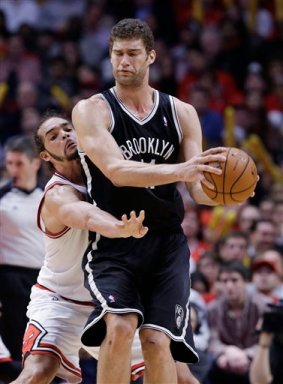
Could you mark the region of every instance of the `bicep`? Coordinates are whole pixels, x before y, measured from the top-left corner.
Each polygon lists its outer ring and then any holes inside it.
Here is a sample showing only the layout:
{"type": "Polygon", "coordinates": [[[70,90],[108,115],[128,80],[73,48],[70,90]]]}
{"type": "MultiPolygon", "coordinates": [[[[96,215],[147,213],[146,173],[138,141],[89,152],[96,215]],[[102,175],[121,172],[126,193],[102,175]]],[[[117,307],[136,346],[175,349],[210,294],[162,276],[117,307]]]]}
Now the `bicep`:
{"type": "Polygon", "coordinates": [[[88,100],[80,102],[74,108],[72,115],[72,119],[78,138],[78,144],[81,150],[83,150],[93,163],[107,176],[109,173],[112,166],[118,161],[123,159],[121,151],[113,137],[110,133],[108,129],[111,123],[110,113],[104,101],[100,99],[96,99],[92,100],[88,100]]]}

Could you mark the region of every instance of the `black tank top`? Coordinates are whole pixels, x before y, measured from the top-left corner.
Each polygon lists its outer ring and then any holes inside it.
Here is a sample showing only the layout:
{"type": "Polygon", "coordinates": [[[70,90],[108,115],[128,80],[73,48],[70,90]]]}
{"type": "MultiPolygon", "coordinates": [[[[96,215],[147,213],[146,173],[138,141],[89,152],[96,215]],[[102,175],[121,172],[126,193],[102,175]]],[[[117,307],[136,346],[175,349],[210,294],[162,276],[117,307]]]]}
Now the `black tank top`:
{"type": "MultiPolygon", "coordinates": [[[[142,162],[159,164],[168,163],[176,163],[179,153],[179,145],[182,138],[182,132],[178,120],[172,96],[156,91],[155,96],[154,106],[150,114],[141,120],[134,116],[117,97],[113,88],[103,92],[102,96],[108,103],[112,112],[112,125],[109,130],[115,139],[121,150],[125,159],[142,162]]],[[[142,188],[132,187],[117,187],[112,184],[84,153],[80,152],[83,167],[87,176],[88,190],[90,201],[95,202],[97,206],[119,218],[124,213],[128,214],[132,209],[136,211],[145,210],[145,224],[152,230],[160,231],[178,229],[183,219],[184,209],[182,200],[175,183],[159,186],[142,188]]]]}

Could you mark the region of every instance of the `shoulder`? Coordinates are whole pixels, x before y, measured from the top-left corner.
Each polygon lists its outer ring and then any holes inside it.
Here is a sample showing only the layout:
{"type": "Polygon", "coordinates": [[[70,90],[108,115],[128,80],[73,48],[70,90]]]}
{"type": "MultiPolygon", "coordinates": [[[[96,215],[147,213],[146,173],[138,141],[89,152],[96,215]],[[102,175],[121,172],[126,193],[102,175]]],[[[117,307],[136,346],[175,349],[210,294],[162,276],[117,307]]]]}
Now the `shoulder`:
{"type": "Polygon", "coordinates": [[[51,203],[61,205],[67,203],[68,203],[70,197],[81,197],[81,193],[72,186],[68,184],[58,184],[54,185],[45,192],[45,202],[47,205],[51,203]]]}
{"type": "Polygon", "coordinates": [[[268,304],[272,303],[272,298],[269,297],[260,293],[255,292],[253,293],[248,293],[248,295],[247,295],[252,306],[256,307],[261,313],[265,311],[268,307],[268,304]]]}
{"type": "Polygon", "coordinates": [[[74,106],[72,113],[72,121],[76,129],[80,128],[81,122],[86,128],[91,126],[90,122],[92,122],[97,126],[102,122],[108,125],[111,118],[111,114],[110,107],[108,103],[101,94],[97,94],[89,98],[81,100],[74,106]]]}
{"type": "Polygon", "coordinates": [[[222,311],[225,306],[225,302],[224,298],[220,297],[212,301],[207,304],[207,309],[210,314],[212,313],[215,314],[222,311]]]}
{"type": "Polygon", "coordinates": [[[196,125],[197,120],[198,122],[198,116],[196,110],[192,105],[181,100],[175,97],[172,97],[176,110],[178,117],[182,127],[191,126],[189,127],[194,128],[196,125]]]}
{"type": "Polygon", "coordinates": [[[81,100],[74,106],[73,113],[80,112],[85,112],[89,110],[99,110],[103,109],[107,107],[107,104],[105,100],[102,95],[103,94],[96,94],[87,99],[83,99],[81,100]]]}

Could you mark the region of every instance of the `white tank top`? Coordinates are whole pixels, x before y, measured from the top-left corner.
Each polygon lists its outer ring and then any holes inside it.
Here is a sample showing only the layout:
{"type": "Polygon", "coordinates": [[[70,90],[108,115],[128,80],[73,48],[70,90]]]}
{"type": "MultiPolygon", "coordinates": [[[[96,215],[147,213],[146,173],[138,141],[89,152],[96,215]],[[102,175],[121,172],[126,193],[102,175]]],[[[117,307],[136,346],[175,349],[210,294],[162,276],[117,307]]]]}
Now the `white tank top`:
{"type": "Polygon", "coordinates": [[[55,173],[45,186],[45,191],[38,210],[38,226],[44,235],[45,247],[46,251],[44,263],[40,271],[38,278],[38,283],[64,297],[72,300],[81,301],[91,301],[91,297],[83,283],[84,278],[81,265],[83,254],[87,247],[88,243],[88,231],[84,230],[74,229],[67,227],[59,233],[49,233],[45,228],[41,215],[41,208],[45,197],[45,193],[56,185],[70,185],[80,192],[86,194],[86,188],[82,186],[74,184],[58,173],[55,173]]]}

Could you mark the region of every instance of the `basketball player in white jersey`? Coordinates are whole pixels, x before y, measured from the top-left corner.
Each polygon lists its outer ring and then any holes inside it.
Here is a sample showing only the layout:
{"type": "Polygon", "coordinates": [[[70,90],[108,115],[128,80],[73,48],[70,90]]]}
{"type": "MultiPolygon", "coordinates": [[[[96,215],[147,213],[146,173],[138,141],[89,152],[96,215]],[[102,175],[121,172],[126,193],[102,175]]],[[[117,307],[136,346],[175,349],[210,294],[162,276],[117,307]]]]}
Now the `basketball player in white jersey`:
{"type": "MultiPolygon", "coordinates": [[[[93,308],[90,294],[84,287],[81,267],[82,257],[88,243],[88,231],[96,231],[108,237],[127,237],[132,236],[139,238],[146,234],[148,229],[142,225],[144,218],[144,211],[140,212],[138,216],[132,211],[129,220],[125,215],[119,220],[85,201],[86,190],[78,157],[75,132],[69,122],[65,119],[53,116],[44,119],[40,125],[36,135],[36,140],[40,153],[41,158],[49,163],[54,170],[54,174],[46,185],[44,195],[40,203],[38,213],[38,225],[44,235],[46,253],[43,267],[40,271],[37,283],[32,289],[31,298],[27,313],[29,320],[23,342],[23,359],[24,367],[19,377],[12,383],[23,384],[35,383],[40,384],[48,384],[57,376],[69,383],[81,383],[81,372],[79,366],[79,351],[82,346],[80,339],[85,323],[93,308]]],[[[133,348],[132,361],[132,377],[136,378],[143,370],[143,360],[139,344],[133,348]]],[[[95,357],[98,357],[98,350],[93,348],[87,351],[95,357]]]]}

